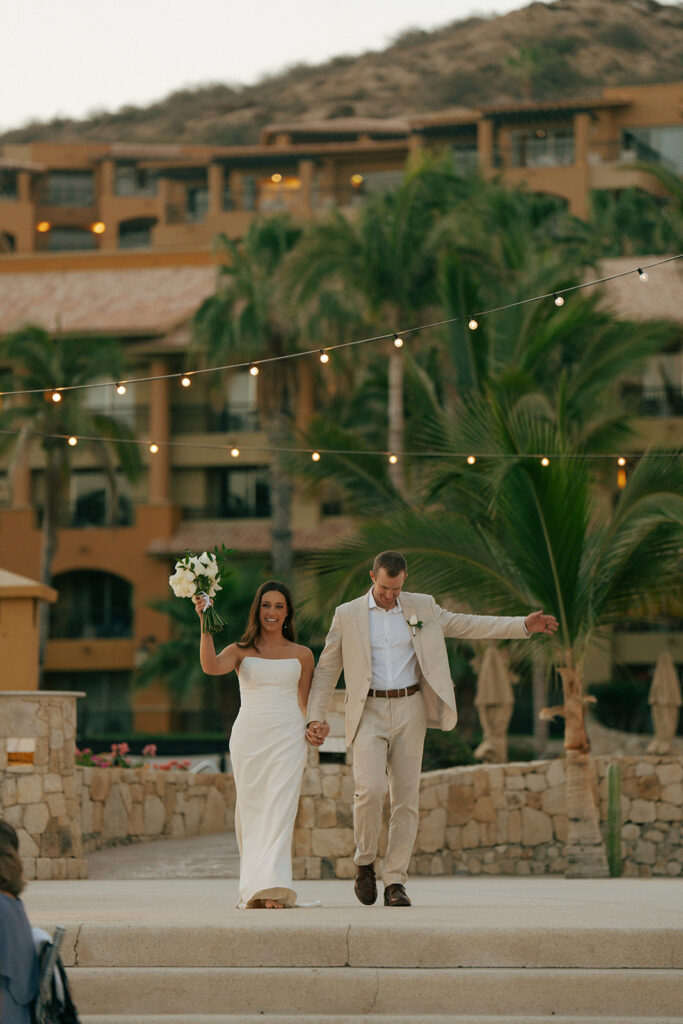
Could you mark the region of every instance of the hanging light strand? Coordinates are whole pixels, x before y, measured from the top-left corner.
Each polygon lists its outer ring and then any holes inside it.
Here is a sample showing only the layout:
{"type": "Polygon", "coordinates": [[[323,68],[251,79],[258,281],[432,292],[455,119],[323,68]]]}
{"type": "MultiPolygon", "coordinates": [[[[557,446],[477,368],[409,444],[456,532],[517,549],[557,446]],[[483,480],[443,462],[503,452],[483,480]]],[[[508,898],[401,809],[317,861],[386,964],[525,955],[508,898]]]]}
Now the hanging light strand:
{"type": "MultiPolygon", "coordinates": [[[[576,291],[595,286],[636,273],[647,281],[646,270],[683,258],[682,253],[655,262],[568,287],[557,292],[550,292],[472,313],[449,318],[439,321],[407,328],[397,333],[393,331],[382,334],[335,344],[326,347],[327,352],[399,338],[403,341],[403,336],[464,321],[478,322],[478,318],[536,302],[562,297],[576,291]]],[[[320,358],[320,346],[310,349],[261,358],[256,361],[243,361],[236,363],[200,368],[194,370],[130,378],[125,381],[126,385],[185,378],[231,370],[246,369],[254,376],[258,375],[260,367],[273,363],[315,355],[320,358]]],[[[112,387],[112,382],[97,381],[83,384],[54,386],[53,392],[64,392],[107,387],[112,387]]],[[[0,391],[0,397],[27,395],[45,392],[44,388],[0,391]]]]}

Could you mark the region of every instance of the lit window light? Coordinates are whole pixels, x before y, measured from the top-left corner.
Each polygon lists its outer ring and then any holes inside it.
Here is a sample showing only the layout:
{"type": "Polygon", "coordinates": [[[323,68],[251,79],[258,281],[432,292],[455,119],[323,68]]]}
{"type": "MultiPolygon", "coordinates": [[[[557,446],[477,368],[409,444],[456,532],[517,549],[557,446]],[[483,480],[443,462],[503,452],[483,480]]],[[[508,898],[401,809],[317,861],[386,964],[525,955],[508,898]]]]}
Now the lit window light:
{"type": "Polygon", "coordinates": [[[43,220],[37,223],[36,226],[36,230],[40,233],[45,233],[51,230],[51,222],[43,220]]]}
{"type": "Polygon", "coordinates": [[[280,183],[282,180],[283,175],[279,173],[275,173],[271,175],[271,181],[276,184],[280,183]]]}
{"type": "Polygon", "coordinates": [[[91,232],[97,235],[103,234],[106,230],[106,226],[104,222],[99,221],[90,225],[91,232]]]}
{"type": "Polygon", "coordinates": [[[359,187],[363,183],[364,179],[363,175],[359,173],[355,173],[350,177],[351,184],[355,187],[359,187]]]}

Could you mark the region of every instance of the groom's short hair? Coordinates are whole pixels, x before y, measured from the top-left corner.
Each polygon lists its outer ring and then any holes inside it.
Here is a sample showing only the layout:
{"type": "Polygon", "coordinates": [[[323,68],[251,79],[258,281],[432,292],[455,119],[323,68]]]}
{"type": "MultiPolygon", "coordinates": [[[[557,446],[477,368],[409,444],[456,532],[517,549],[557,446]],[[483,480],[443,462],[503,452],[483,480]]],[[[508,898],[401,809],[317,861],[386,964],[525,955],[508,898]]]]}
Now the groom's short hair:
{"type": "Polygon", "coordinates": [[[389,576],[395,577],[402,573],[407,573],[407,563],[405,558],[401,553],[390,550],[382,552],[375,557],[373,564],[373,572],[376,576],[380,569],[385,569],[389,576]]]}

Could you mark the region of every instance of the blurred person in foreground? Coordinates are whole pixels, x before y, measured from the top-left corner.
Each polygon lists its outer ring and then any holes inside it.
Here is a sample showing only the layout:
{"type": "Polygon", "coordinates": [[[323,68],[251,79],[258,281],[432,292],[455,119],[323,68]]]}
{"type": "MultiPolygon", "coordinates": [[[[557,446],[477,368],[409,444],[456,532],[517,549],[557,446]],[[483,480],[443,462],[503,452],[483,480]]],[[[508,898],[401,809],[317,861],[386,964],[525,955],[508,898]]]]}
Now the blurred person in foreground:
{"type": "Polygon", "coordinates": [[[0,825],[0,1024],[31,1024],[31,1006],[38,992],[38,962],[31,929],[20,895],[24,888],[23,867],[18,850],[17,832],[4,820],[0,825]]]}

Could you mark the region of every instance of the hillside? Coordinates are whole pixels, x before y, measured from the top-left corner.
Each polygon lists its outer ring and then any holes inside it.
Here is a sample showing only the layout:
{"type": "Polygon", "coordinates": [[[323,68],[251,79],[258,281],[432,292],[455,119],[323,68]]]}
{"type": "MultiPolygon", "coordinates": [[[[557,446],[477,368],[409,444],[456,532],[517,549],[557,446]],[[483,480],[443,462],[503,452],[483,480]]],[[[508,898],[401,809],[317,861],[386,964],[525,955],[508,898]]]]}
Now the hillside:
{"type": "Polygon", "coordinates": [[[261,128],[267,123],[352,116],[390,117],[425,112],[452,106],[472,106],[510,101],[595,95],[603,86],[671,81],[683,78],[683,6],[664,6],[652,0],[556,0],[549,4],[537,2],[501,17],[470,17],[430,33],[416,29],[404,33],[383,51],[338,57],[320,66],[297,65],[248,87],[216,84],[179,91],[148,107],[127,106],[114,113],[101,112],[81,121],[59,119],[5,132],[0,141],[168,141],[230,145],[257,142],[261,128]]]}

